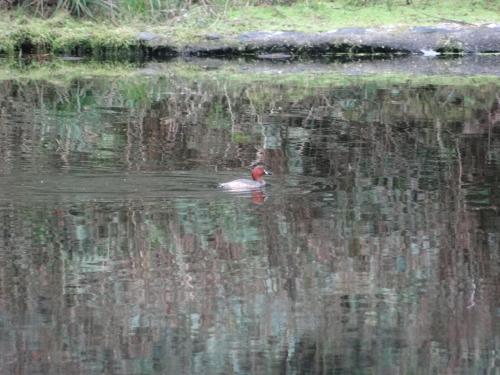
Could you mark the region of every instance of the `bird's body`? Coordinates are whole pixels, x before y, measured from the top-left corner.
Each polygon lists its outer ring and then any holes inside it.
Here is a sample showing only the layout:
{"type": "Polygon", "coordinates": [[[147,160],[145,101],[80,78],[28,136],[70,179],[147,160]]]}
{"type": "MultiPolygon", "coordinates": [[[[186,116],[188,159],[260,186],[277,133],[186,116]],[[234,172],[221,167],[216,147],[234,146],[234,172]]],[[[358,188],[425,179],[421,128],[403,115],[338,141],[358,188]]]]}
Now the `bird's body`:
{"type": "Polygon", "coordinates": [[[257,166],[252,169],[252,180],[248,179],[238,179],[224,183],[219,184],[219,188],[228,191],[248,191],[255,190],[263,188],[266,184],[262,177],[265,175],[271,175],[272,173],[264,169],[264,167],[260,165],[257,166]]]}

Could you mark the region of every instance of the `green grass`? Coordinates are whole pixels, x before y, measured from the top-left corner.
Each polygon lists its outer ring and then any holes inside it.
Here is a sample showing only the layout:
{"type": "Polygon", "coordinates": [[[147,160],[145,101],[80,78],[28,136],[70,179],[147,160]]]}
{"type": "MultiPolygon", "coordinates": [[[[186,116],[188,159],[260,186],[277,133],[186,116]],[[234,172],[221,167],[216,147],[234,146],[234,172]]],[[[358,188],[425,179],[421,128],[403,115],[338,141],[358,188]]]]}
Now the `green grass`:
{"type": "Polygon", "coordinates": [[[232,6],[233,2],[220,0],[205,1],[209,5],[189,7],[174,14],[158,12],[153,15],[143,11],[133,12],[128,8],[121,12],[113,13],[114,25],[109,22],[110,15],[103,14],[95,18],[84,18],[76,19],[61,11],[49,19],[38,18],[19,11],[0,12],[0,51],[13,55],[26,40],[35,46],[35,52],[71,53],[76,48],[95,53],[101,51],[121,51],[136,47],[135,35],[140,31],[154,32],[162,36],[173,45],[187,44],[203,40],[203,36],[209,33],[217,33],[230,39],[242,32],[260,30],[268,31],[281,30],[289,30],[311,32],[327,31],[343,27],[377,27],[389,25],[399,27],[414,25],[430,25],[452,20],[474,24],[490,22],[500,23],[500,1],[496,0],[442,0],[438,1],[424,0],[414,0],[412,5],[405,5],[405,0],[377,2],[361,6],[355,4],[356,0],[321,1],[301,0],[291,5],[232,6]]]}
{"type": "Polygon", "coordinates": [[[470,23],[500,22],[500,1],[484,2],[442,0],[437,1],[414,1],[412,5],[406,5],[403,1],[396,3],[383,3],[366,6],[353,6],[350,1],[318,2],[311,4],[303,3],[288,7],[287,6],[235,8],[228,11],[226,21],[230,23],[225,27],[240,29],[247,29],[252,28],[259,29],[282,30],[315,31],[327,31],[334,28],[360,26],[367,27],[390,25],[430,25],[442,22],[447,19],[470,23]]]}
{"type": "Polygon", "coordinates": [[[185,39],[195,38],[201,33],[218,33],[228,36],[247,31],[261,30],[270,31],[279,31],[284,30],[310,32],[320,32],[345,27],[380,27],[389,25],[402,27],[416,25],[431,25],[446,22],[451,20],[473,24],[480,24],[490,22],[500,22],[500,1],[494,0],[489,1],[443,0],[436,1],[424,0],[414,0],[410,6],[403,0],[397,2],[389,1],[364,6],[354,5],[354,1],[350,0],[324,1],[299,1],[291,6],[252,6],[220,8],[215,12],[216,16],[212,15],[207,16],[207,12],[200,8],[191,9],[183,19],[177,21],[170,30],[176,38],[185,39]]]}
{"type": "Polygon", "coordinates": [[[76,48],[82,48],[97,52],[104,50],[112,51],[125,50],[135,44],[135,35],[141,29],[128,25],[118,25],[110,28],[109,23],[99,22],[83,19],[76,20],[64,13],[59,13],[49,19],[45,19],[10,13],[5,13],[0,16],[0,51],[10,54],[18,50],[23,43],[28,42],[35,46],[35,52],[71,53],[76,48]]]}

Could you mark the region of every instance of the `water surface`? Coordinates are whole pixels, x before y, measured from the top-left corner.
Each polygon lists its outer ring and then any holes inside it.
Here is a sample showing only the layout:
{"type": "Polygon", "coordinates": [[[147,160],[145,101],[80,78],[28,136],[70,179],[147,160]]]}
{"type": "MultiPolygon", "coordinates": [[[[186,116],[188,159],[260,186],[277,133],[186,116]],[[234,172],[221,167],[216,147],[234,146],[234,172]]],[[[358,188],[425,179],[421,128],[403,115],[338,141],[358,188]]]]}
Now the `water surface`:
{"type": "Polygon", "coordinates": [[[363,75],[328,81],[315,74],[292,78],[281,75],[230,77],[231,73],[192,75],[189,66],[182,74],[145,66],[139,76],[94,79],[91,73],[67,80],[36,79],[0,80],[0,367],[10,374],[458,374],[497,373],[500,359],[500,228],[499,224],[500,86],[498,78],[450,78],[446,76],[384,79],[363,75]],[[248,175],[250,164],[264,161],[274,172],[265,191],[230,195],[216,189],[217,183],[248,175]]]}

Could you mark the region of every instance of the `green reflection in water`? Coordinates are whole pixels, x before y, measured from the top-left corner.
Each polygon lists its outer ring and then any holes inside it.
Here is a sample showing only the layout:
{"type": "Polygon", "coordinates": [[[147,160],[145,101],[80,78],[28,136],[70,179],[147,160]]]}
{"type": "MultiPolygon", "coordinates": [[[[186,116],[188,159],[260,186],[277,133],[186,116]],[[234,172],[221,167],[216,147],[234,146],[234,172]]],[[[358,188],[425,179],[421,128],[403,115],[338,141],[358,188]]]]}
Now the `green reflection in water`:
{"type": "Polygon", "coordinates": [[[70,79],[63,85],[37,80],[0,81],[0,174],[2,241],[0,248],[0,343],[2,368],[13,373],[291,373],[465,373],[476,373],[496,369],[498,337],[497,281],[499,270],[498,194],[499,118],[498,80],[408,82],[349,77],[349,83],[288,80],[235,80],[216,75],[194,80],[187,74],[155,74],[142,76],[70,79]],[[267,163],[274,172],[265,191],[234,195],[216,191],[217,183],[249,174],[248,165],[257,160],[267,163]]]}

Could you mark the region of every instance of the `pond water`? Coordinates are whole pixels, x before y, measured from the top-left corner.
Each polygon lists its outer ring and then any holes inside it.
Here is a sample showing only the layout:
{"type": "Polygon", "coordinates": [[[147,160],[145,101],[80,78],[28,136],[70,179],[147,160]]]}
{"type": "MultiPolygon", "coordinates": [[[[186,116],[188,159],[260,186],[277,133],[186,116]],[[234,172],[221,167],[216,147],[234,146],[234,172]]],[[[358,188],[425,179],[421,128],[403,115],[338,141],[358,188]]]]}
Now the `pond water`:
{"type": "Polygon", "coordinates": [[[142,66],[124,77],[93,76],[93,69],[70,78],[0,80],[0,367],[8,374],[491,374],[500,372],[500,80],[496,77],[417,76],[408,78],[367,75],[331,78],[327,73],[283,75],[251,72],[247,75],[203,65],[200,70],[179,62],[142,66]],[[263,161],[273,172],[264,191],[236,194],[217,191],[217,183],[248,175],[250,164],[263,161]]]}

